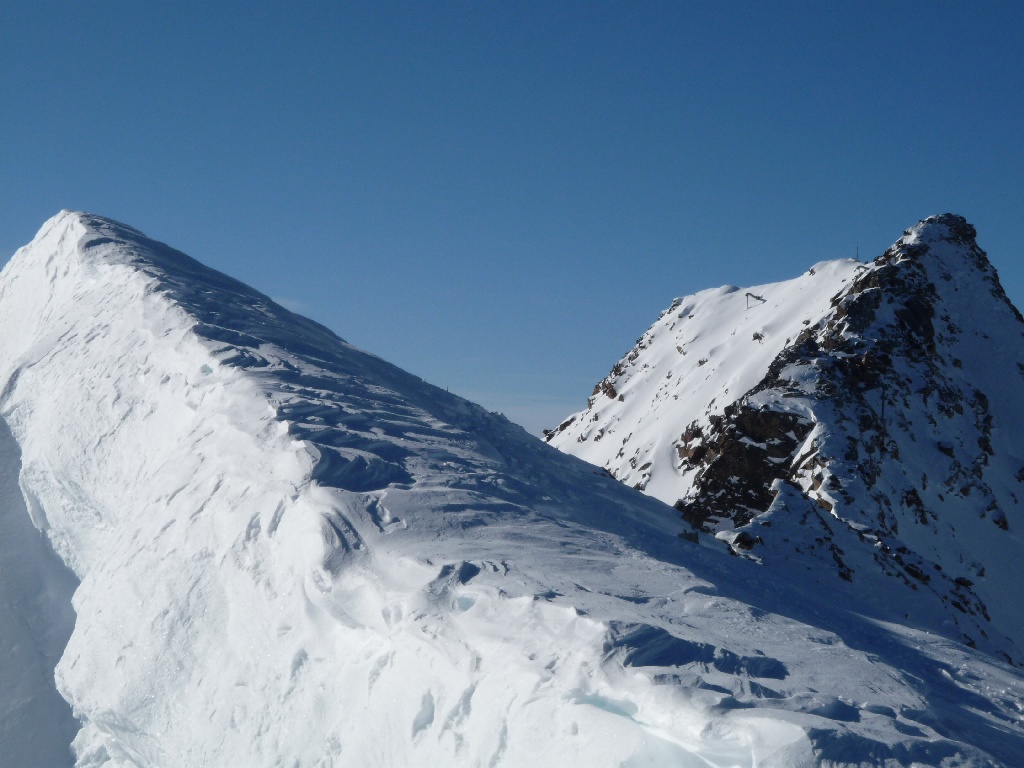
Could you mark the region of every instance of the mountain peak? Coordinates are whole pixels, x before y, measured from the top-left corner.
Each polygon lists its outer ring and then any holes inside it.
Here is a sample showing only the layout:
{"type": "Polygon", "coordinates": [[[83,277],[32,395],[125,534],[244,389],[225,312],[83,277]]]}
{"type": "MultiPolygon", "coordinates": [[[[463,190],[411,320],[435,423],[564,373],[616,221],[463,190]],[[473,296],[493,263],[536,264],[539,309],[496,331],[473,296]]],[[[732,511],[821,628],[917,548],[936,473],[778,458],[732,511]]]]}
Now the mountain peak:
{"type": "Polygon", "coordinates": [[[873,262],[873,266],[879,268],[874,274],[864,275],[865,281],[883,287],[887,280],[896,288],[907,288],[907,274],[900,270],[893,272],[886,271],[889,265],[910,263],[920,268],[911,280],[916,286],[919,306],[923,301],[929,304],[937,297],[936,285],[980,281],[977,286],[983,289],[981,295],[991,296],[1019,322],[1024,323],[1024,317],[1008,298],[986,253],[978,244],[976,228],[963,217],[952,213],[929,216],[903,232],[903,236],[873,262]]]}
{"type": "Polygon", "coordinates": [[[89,258],[114,263],[132,261],[152,250],[173,251],[167,246],[157,243],[138,230],[115,220],[82,211],[64,209],[46,221],[29,244],[19,250],[13,261],[17,262],[19,253],[40,255],[44,254],[61,259],[79,258],[88,254],[89,258]],[[118,246],[100,251],[91,250],[103,245],[118,246]]]}
{"type": "Polygon", "coordinates": [[[968,222],[963,216],[951,213],[943,213],[925,218],[909,229],[905,231],[902,240],[907,245],[919,242],[931,243],[940,241],[957,243],[975,247],[977,234],[975,227],[968,222]]]}
{"type": "MultiPolygon", "coordinates": [[[[1017,566],[1024,494],[1024,423],[1017,404],[1024,395],[1024,321],[1004,293],[972,226],[958,214],[943,214],[921,220],[872,263],[820,263],[797,279],[724,295],[706,291],[674,302],[593,393],[586,410],[569,418],[548,436],[552,445],[600,465],[622,481],[676,506],[683,516],[680,534],[692,539],[708,534],[727,543],[733,552],[779,570],[802,568],[821,574],[831,571],[864,606],[877,594],[904,589],[902,612],[935,629],[1017,660],[1024,658],[1024,621],[1011,594],[1024,591],[1024,580],[1017,566]]],[[[866,610],[891,618],[894,604],[887,597],[866,610]]]]}
{"type": "Polygon", "coordinates": [[[70,230],[76,229],[81,233],[87,231],[97,231],[116,228],[124,232],[130,232],[136,235],[142,235],[138,231],[131,228],[114,220],[83,211],[68,209],[63,209],[44,222],[28,247],[48,237],[65,234],[70,230]]]}

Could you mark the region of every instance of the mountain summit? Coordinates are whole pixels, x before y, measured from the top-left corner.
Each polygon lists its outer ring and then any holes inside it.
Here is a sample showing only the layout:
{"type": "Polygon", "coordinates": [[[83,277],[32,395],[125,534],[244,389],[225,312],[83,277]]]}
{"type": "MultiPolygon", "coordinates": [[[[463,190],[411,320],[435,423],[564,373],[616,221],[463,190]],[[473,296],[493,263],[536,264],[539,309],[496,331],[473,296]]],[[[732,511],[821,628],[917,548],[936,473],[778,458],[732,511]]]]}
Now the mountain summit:
{"type": "Polygon", "coordinates": [[[874,615],[891,621],[911,616],[936,630],[1020,661],[1024,647],[1024,571],[1020,567],[1024,526],[1024,319],[1007,298],[972,226],[960,216],[946,214],[923,219],[871,264],[845,260],[820,263],[795,280],[743,290],[729,286],[676,300],[596,388],[586,407],[546,436],[551,444],[606,468],[617,478],[678,508],[684,538],[708,533],[728,543],[732,551],[778,570],[834,573],[837,588],[874,615]]]}
{"type": "MultiPolygon", "coordinates": [[[[91,215],[64,211],[0,272],[0,570],[0,753],[20,765],[132,768],[405,766],[679,766],[1011,765],[1024,751],[1024,681],[1016,668],[913,619],[884,622],[836,599],[830,581],[783,572],[768,581],[757,562],[679,540],[677,510],[625,487],[591,465],[551,449],[512,424],[344,342],[331,331],[278,306],[265,296],[124,225],[91,215]]],[[[788,372],[813,366],[781,364],[764,402],[813,402],[813,381],[788,372]]],[[[989,392],[990,448],[978,484],[1005,460],[1002,401],[989,392]]],[[[793,412],[792,440],[816,439],[809,412],[793,412]]],[[[861,281],[853,265],[823,268],[817,280],[861,281]]],[[[825,509],[799,483],[786,492],[816,514],[825,509]]],[[[827,479],[816,490],[840,512],[841,492],[827,479]]],[[[1013,535],[1017,521],[1006,511],[1008,531],[988,517],[980,522],[997,535],[1013,535]]],[[[760,325],[766,349],[790,319],[760,325]]],[[[725,509],[696,522],[728,529],[725,509]]],[[[955,458],[970,447],[964,435],[949,448],[955,458]]],[[[764,520],[757,501],[749,502],[750,521],[764,520]]],[[[705,420],[701,439],[713,446],[713,425],[705,420]]],[[[698,304],[672,312],[701,317],[698,304]]],[[[762,308],[779,298],[764,290],[762,308]]]]}

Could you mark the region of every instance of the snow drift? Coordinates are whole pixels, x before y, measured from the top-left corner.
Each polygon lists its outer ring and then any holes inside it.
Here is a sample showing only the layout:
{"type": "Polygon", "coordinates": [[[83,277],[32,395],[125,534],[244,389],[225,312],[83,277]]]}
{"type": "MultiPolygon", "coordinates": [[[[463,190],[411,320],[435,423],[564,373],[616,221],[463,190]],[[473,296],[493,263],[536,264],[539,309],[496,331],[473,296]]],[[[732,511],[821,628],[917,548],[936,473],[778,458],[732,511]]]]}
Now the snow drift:
{"type": "Polygon", "coordinates": [[[2,629],[29,610],[38,626],[0,637],[1,680],[18,678],[21,694],[3,693],[5,707],[33,727],[0,731],[0,749],[22,748],[27,765],[54,765],[42,726],[51,715],[68,723],[42,670],[61,652],[55,685],[81,725],[66,763],[92,767],[209,766],[586,765],[591,766],[1010,765],[1024,750],[1022,679],[1013,667],[914,623],[883,623],[836,605],[827,578],[765,580],[758,564],[677,538],[678,512],[531,438],[518,427],[349,345],[326,329],[126,226],[90,215],[63,211],[0,273],[0,410],[16,443],[0,455],[5,488],[2,629]],[[34,637],[38,664],[24,675],[16,653],[34,637]],[[75,576],[65,573],[23,518],[28,517],[75,576]],[[9,544],[19,524],[26,546],[9,544]],[[65,601],[73,589],[74,625],[65,601]]]}

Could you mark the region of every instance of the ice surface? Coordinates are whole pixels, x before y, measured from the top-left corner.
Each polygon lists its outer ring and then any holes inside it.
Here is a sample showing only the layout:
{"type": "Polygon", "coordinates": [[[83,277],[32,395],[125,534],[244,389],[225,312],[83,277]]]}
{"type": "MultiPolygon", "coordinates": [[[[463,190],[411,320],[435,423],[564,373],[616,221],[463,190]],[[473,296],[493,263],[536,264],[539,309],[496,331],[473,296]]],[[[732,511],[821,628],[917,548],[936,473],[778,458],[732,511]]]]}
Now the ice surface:
{"type": "MultiPolygon", "coordinates": [[[[0,274],[0,409],[21,450],[21,482],[35,522],[76,575],[74,630],[56,670],[57,684],[81,723],[74,745],[78,766],[616,766],[788,766],[874,764],[1010,765],[1024,750],[1022,679],[1014,668],[936,634],[860,617],[804,581],[766,580],[757,564],[678,539],[676,511],[623,486],[592,466],[544,445],[502,418],[438,389],[358,349],[246,287],[121,224],[66,211],[51,220],[0,274]]],[[[38,635],[59,637],[63,614],[54,609],[38,635]]],[[[24,572],[4,564],[2,579],[25,592],[24,572]]],[[[40,697],[48,693],[38,674],[29,683],[40,697]]]]}

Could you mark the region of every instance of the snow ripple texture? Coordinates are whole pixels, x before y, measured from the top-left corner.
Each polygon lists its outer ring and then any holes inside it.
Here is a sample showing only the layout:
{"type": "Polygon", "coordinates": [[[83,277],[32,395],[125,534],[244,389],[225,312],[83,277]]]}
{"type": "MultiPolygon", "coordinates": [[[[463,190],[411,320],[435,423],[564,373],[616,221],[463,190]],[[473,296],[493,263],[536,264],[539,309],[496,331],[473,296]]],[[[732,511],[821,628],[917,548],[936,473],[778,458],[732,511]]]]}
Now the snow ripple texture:
{"type": "Polygon", "coordinates": [[[21,499],[6,483],[0,629],[35,599],[41,661],[33,666],[11,662],[26,635],[0,635],[3,680],[21,687],[2,704],[28,726],[0,731],[0,751],[19,748],[39,765],[55,765],[43,746],[54,687],[39,665],[56,658],[70,628],[66,598],[73,589],[74,626],[56,669],[56,686],[80,725],[67,765],[145,768],[160,766],[609,766],[1012,765],[1024,751],[1022,683],[1016,669],[939,635],[850,613],[810,582],[767,581],[757,564],[677,539],[677,512],[621,485],[592,466],[544,445],[513,425],[345,343],[328,330],[126,226],[85,214],[62,212],[0,274],[0,410],[14,439],[3,457],[5,477],[17,473],[21,499]],[[19,546],[11,532],[24,514],[75,576],[71,578],[23,525],[19,546]]]}

